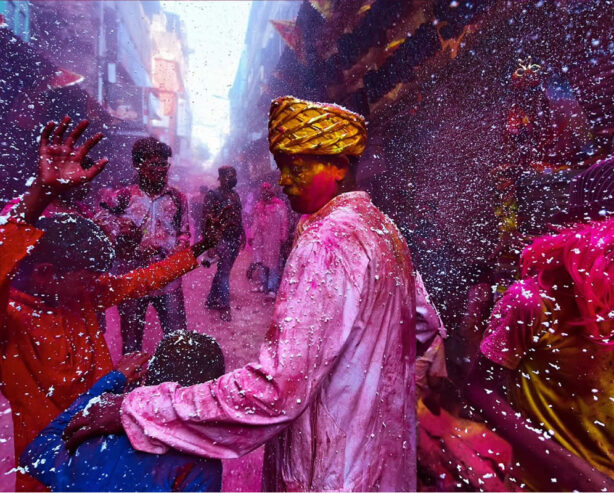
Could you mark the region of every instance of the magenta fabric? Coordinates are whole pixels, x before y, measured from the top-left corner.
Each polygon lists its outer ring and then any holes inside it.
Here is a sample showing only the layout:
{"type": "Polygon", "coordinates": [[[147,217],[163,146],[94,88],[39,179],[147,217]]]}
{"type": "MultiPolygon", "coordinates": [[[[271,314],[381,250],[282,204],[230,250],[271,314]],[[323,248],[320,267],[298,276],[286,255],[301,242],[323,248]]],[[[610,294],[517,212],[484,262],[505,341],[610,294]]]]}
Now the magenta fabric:
{"type": "Polygon", "coordinates": [[[283,201],[275,196],[269,201],[260,200],[256,204],[253,211],[252,229],[254,254],[253,261],[258,262],[270,269],[279,269],[280,263],[280,255],[282,246],[288,237],[288,227],[289,229],[287,207],[283,201]]]}

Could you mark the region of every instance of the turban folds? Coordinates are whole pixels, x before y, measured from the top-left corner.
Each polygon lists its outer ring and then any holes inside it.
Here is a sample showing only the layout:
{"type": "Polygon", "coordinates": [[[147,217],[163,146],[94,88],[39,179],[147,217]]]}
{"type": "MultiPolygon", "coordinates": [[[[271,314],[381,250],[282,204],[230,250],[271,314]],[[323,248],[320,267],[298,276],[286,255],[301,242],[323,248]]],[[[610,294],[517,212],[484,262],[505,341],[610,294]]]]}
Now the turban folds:
{"type": "Polygon", "coordinates": [[[367,133],[365,119],[361,116],[337,105],[311,102],[297,99],[291,96],[285,96],[272,100],[269,117],[269,148],[272,153],[324,155],[337,155],[342,154],[356,156],[360,156],[365,149],[367,133]]]}

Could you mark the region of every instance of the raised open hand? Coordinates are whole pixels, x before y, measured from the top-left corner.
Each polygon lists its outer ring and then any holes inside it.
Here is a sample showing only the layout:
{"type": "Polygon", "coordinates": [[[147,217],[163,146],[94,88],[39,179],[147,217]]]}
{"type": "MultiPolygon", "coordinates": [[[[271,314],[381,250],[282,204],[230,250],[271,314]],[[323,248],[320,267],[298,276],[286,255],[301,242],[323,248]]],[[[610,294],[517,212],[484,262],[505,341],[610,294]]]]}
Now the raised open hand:
{"type": "Polygon", "coordinates": [[[82,165],[88,153],[103,137],[103,133],[98,133],[91,137],[81,146],[76,146],[76,142],[83,133],[90,123],[86,120],[82,120],[65,139],[64,135],[71,121],[71,117],[65,116],[58,126],[55,122],[49,122],[42,131],[39,152],[39,166],[38,177],[41,185],[53,193],[58,193],[92,180],[104,167],[109,160],[104,157],[87,169],[84,169],[82,165]]]}

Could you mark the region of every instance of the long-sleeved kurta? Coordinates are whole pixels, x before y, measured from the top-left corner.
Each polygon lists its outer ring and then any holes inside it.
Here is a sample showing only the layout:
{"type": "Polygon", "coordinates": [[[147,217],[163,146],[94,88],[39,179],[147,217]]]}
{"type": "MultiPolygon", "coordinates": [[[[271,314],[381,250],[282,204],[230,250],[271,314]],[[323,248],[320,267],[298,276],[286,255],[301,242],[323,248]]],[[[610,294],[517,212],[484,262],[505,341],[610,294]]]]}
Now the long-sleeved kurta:
{"type": "MultiPolygon", "coordinates": [[[[10,277],[20,262],[36,244],[43,232],[29,225],[10,219],[0,226],[0,378],[3,393],[11,404],[14,427],[15,453],[18,458],[30,441],[77,397],[112,369],[111,358],[99,326],[95,312],[129,298],[140,297],[153,289],[157,289],[198,265],[190,248],[154,265],[120,276],[103,275],[96,279],[95,286],[83,286],[83,296],[70,306],[51,306],[34,297],[10,287],[10,277]]],[[[21,483],[26,490],[34,486],[21,483]]]]}
{"type": "Polygon", "coordinates": [[[306,220],[288,260],[274,310],[272,324],[256,361],[210,382],[181,389],[175,382],[137,389],[124,398],[121,420],[134,448],[159,454],[171,448],[211,457],[236,458],[267,442],[264,477],[265,491],[294,490],[371,490],[395,491],[415,490],[415,391],[414,387],[415,333],[414,277],[408,248],[394,224],[372,204],[366,192],[351,192],[338,196],[306,220]]]}
{"type": "Polygon", "coordinates": [[[273,197],[268,201],[261,200],[255,205],[253,213],[252,229],[254,254],[253,261],[262,263],[265,267],[277,271],[280,267],[280,257],[282,245],[288,239],[288,216],[287,207],[283,201],[277,197],[273,197]]]}
{"type": "MultiPolygon", "coordinates": [[[[134,268],[135,258],[139,268],[167,257],[178,251],[188,247],[190,243],[188,208],[188,203],[185,195],[175,188],[168,185],[158,196],[150,196],[137,185],[131,185],[115,192],[108,200],[108,205],[116,209],[118,215],[132,220],[142,233],[142,238],[140,242],[139,255],[135,255],[133,259],[117,259],[116,268],[121,272],[127,272],[134,268]],[[156,249],[157,253],[149,257],[142,255],[142,251],[147,248],[156,249]]],[[[169,283],[163,290],[149,294],[157,296],[174,291],[181,288],[181,279],[169,283]]],[[[112,216],[107,216],[107,221],[112,216]]]]}

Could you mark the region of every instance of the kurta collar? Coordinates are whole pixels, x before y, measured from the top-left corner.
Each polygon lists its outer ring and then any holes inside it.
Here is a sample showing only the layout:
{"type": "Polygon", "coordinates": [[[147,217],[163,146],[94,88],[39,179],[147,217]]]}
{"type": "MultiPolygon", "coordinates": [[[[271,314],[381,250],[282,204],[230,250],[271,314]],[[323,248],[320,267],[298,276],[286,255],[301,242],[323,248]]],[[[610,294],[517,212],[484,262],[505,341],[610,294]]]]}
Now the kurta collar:
{"type": "Polygon", "coordinates": [[[336,209],[356,204],[358,202],[370,202],[370,198],[368,193],[364,191],[351,191],[338,195],[332,199],[319,210],[310,215],[306,214],[301,217],[297,229],[297,238],[302,234],[307,227],[313,223],[329,215],[336,209]]]}

